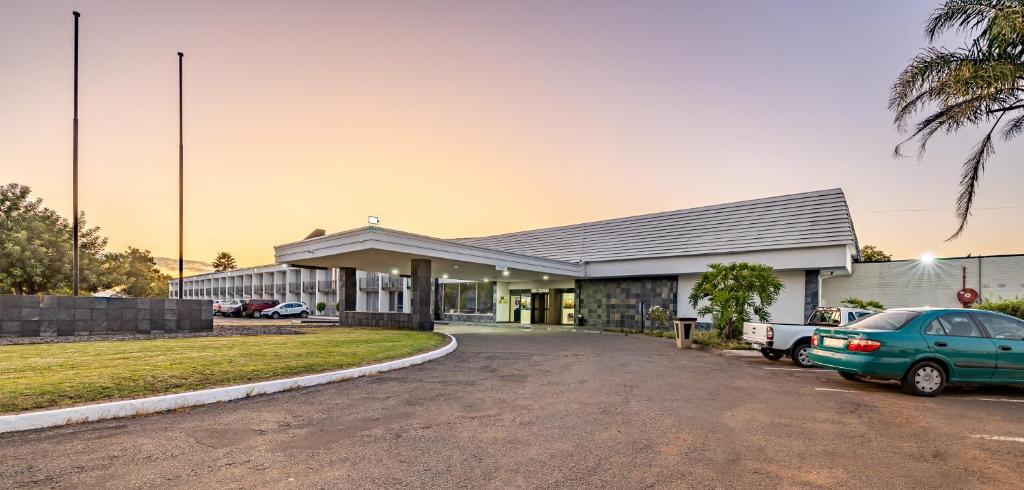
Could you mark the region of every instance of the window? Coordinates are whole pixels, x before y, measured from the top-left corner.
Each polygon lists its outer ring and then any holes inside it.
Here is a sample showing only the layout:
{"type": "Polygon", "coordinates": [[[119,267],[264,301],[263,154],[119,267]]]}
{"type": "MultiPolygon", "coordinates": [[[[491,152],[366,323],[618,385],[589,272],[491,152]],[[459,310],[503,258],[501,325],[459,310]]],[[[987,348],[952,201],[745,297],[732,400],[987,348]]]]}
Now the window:
{"type": "Polygon", "coordinates": [[[459,313],[476,313],[477,296],[476,291],[476,283],[463,283],[459,285],[460,292],[459,295],[459,313]]]}
{"type": "Polygon", "coordinates": [[[926,329],[925,333],[931,335],[940,335],[962,337],[984,337],[973,318],[967,313],[949,313],[941,316],[932,321],[926,329]]]}
{"type": "Polygon", "coordinates": [[[839,309],[835,308],[821,308],[814,311],[808,319],[808,323],[812,325],[824,325],[839,326],[841,318],[839,309]]]}
{"type": "Polygon", "coordinates": [[[913,311],[907,311],[893,310],[865,316],[850,324],[845,328],[859,329],[897,330],[901,328],[918,315],[920,313],[913,311]]]}
{"type": "Polygon", "coordinates": [[[477,283],[477,313],[494,313],[494,282],[477,283]]]}
{"type": "Polygon", "coordinates": [[[991,337],[998,339],[1024,340],[1024,321],[996,315],[979,313],[975,315],[988,331],[991,337]]]}
{"type": "Polygon", "coordinates": [[[443,285],[443,311],[451,313],[458,311],[459,285],[458,283],[448,283],[443,285]]]}

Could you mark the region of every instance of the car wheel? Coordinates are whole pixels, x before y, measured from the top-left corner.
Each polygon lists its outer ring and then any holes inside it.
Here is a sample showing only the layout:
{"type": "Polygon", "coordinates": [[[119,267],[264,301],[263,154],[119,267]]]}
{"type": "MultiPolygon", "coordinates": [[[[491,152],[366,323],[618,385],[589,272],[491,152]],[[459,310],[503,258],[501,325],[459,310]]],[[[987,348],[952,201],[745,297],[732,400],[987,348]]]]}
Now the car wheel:
{"type": "Polygon", "coordinates": [[[809,360],[809,354],[812,346],[808,343],[800,343],[793,347],[790,354],[793,363],[797,366],[803,368],[809,368],[815,365],[809,360]]]}
{"type": "Polygon", "coordinates": [[[862,382],[866,381],[858,375],[851,373],[839,371],[839,375],[843,378],[850,381],[862,382]]]}
{"type": "Polygon", "coordinates": [[[785,352],[763,347],[760,351],[764,358],[774,361],[780,360],[783,356],[785,352]]]}
{"type": "Polygon", "coordinates": [[[943,391],[947,383],[945,370],[939,365],[930,361],[924,361],[914,365],[908,370],[901,383],[903,391],[908,394],[919,396],[936,396],[943,391]]]}
{"type": "Polygon", "coordinates": [[[307,311],[302,311],[299,316],[302,318],[306,318],[309,316],[307,311]]]}
{"type": "Polygon", "coordinates": [[[271,318],[275,319],[275,320],[280,318],[280,313],[275,311],[271,314],[271,318]]]}

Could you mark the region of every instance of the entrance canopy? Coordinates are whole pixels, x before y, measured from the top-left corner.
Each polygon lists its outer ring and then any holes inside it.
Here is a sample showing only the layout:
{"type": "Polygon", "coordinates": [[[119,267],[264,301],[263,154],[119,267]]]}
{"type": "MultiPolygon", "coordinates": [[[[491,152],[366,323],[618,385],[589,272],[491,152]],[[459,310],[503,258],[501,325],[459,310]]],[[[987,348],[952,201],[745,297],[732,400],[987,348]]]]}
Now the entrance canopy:
{"type": "Polygon", "coordinates": [[[412,275],[411,264],[413,259],[431,260],[431,276],[474,281],[527,281],[584,277],[582,264],[498,251],[464,243],[376,227],[365,227],[281,245],[275,247],[275,262],[304,267],[347,267],[363,270],[405,275],[412,275]]]}

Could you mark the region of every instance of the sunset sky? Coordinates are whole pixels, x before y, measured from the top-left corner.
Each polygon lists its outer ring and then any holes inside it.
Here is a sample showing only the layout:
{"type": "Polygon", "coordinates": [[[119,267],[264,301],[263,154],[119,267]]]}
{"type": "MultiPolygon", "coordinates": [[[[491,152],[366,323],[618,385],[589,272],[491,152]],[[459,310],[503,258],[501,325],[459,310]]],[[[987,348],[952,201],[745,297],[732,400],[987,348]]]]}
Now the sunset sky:
{"type": "Polygon", "coordinates": [[[210,261],[219,250],[231,251],[243,266],[273,262],[273,245],[297,240],[318,226],[332,232],[365,225],[368,214],[380,216],[384,227],[443,237],[482,235],[835,187],[845,189],[861,244],[875,244],[903,259],[930,252],[940,255],[1024,253],[1024,142],[1000,143],[984,174],[976,211],[963,238],[945,244],[956,223],[952,212],[962,161],[980,135],[975,131],[935,138],[924,160],[890,158],[898,136],[886,106],[889,86],[902,67],[925,43],[920,27],[937,1],[571,1],[189,2],[0,0],[0,183],[21,182],[67,217],[71,210],[72,10],[81,10],[80,130],[81,204],[91,224],[102,226],[114,250],[134,245],[166,257],[177,256],[177,51],[185,51],[186,258],[210,261]]]}

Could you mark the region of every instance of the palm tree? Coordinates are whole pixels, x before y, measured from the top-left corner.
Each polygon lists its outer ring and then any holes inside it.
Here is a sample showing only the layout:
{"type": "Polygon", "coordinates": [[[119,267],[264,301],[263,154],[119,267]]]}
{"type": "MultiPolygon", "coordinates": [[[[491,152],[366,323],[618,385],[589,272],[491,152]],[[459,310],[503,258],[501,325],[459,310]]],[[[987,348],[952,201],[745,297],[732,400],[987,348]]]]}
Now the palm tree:
{"type": "Polygon", "coordinates": [[[902,146],[917,138],[919,158],[923,157],[928,141],[938,132],[952,133],[967,127],[981,127],[987,131],[964,160],[956,206],[957,229],[946,241],[955,239],[964,231],[972,210],[978,185],[986,163],[993,153],[996,135],[1006,142],[1024,133],[1024,8],[1024,0],[946,0],[931,15],[926,24],[925,33],[930,45],[943,33],[952,32],[968,35],[970,39],[964,47],[954,50],[932,45],[922,50],[900,74],[892,87],[889,107],[895,114],[894,122],[899,130],[910,134],[895,148],[894,156],[902,156],[902,146]],[[914,124],[909,124],[915,116],[932,111],[914,124]]]}

